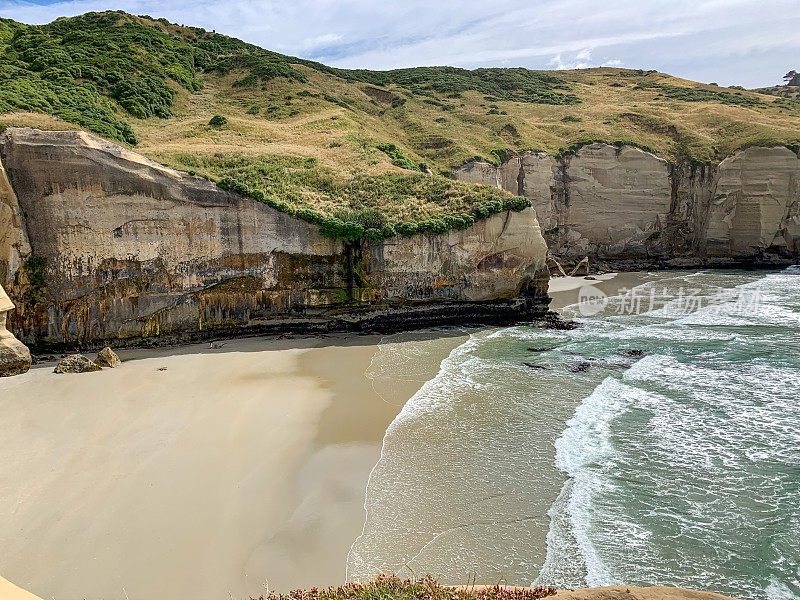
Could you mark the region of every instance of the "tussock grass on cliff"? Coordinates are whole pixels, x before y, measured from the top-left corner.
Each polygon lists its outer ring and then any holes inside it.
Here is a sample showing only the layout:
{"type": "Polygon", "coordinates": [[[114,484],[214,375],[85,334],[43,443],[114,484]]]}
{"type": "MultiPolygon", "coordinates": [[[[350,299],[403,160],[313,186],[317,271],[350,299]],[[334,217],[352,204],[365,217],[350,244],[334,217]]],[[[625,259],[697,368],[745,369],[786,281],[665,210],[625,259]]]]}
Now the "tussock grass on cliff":
{"type": "Polygon", "coordinates": [[[369,211],[375,215],[376,225],[369,225],[379,228],[389,222],[423,221],[451,214],[469,213],[482,205],[493,202],[505,203],[511,195],[499,189],[454,181],[438,175],[418,172],[369,175],[362,172],[346,172],[322,165],[317,158],[288,155],[268,155],[224,154],[216,153],[211,155],[181,154],[172,157],[171,166],[219,180],[230,178],[258,190],[295,210],[314,209],[325,215],[351,220],[349,213],[369,211]]]}
{"type": "Polygon", "coordinates": [[[261,596],[259,600],[537,600],[556,594],[555,588],[511,588],[499,585],[480,589],[464,588],[459,589],[440,585],[438,581],[429,576],[418,580],[402,580],[395,576],[381,576],[374,581],[367,583],[354,583],[324,589],[294,590],[286,594],[269,593],[265,596],[261,596]]]}

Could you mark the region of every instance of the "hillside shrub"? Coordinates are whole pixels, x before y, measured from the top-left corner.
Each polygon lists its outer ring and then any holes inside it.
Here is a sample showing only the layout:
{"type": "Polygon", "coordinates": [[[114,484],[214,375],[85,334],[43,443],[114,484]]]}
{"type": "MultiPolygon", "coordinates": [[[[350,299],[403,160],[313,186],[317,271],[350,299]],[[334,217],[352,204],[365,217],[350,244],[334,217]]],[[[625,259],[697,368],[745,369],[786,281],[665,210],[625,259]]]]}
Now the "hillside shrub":
{"type": "Polygon", "coordinates": [[[683,87],[651,82],[640,82],[633,89],[657,89],[666,98],[688,102],[712,102],[753,108],[766,106],[766,103],[757,98],[743,94],[739,91],[732,92],[724,90],[711,90],[704,88],[683,87]]]}
{"type": "Polygon", "coordinates": [[[380,143],[376,145],[376,148],[389,156],[392,160],[392,164],[401,168],[418,171],[421,170],[419,166],[405,156],[400,148],[396,144],[387,142],[388,143],[380,143]]]}
{"type": "Polygon", "coordinates": [[[348,80],[384,86],[392,84],[406,88],[415,95],[430,97],[434,92],[457,98],[465,91],[476,91],[490,96],[495,100],[548,104],[576,104],[581,102],[576,95],[561,92],[569,89],[565,81],[553,75],[521,68],[485,68],[470,70],[453,67],[422,67],[398,69],[388,71],[350,70],[322,66],[321,70],[348,80]]]}
{"type": "Polygon", "coordinates": [[[208,124],[213,127],[221,127],[227,124],[228,122],[227,118],[223,116],[219,115],[214,115],[210,120],[208,124]]]}
{"type": "MultiPolygon", "coordinates": [[[[560,91],[568,88],[564,81],[552,75],[524,69],[482,69],[470,70],[448,67],[426,67],[385,71],[351,70],[332,68],[313,61],[290,57],[200,28],[176,28],[163,18],[135,17],[121,11],[106,11],[59,19],[45,25],[25,25],[9,19],[0,19],[0,113],[18,110],[51,114],[107,137],[133,144],[137,141],[130,125],[116,115],[115,107],[134,118],[167,118],[171,116],[175,98],[175,84],[193,93],[203,88],[198,76],[201,72],[232,73],[242,74],[232,84],[237,87],[255,87],[278,77],[303,83],[309,79],[297,64],[353,82],[366,82],[383,87],[394,84],[410,96],[420,96],[448,112],[456,108],[435,98],[435,92],[458,98],[465,90],[477,91],[498,99],[549,104],[573,104],[579,102],[576,96],[560,91]]],[[[347,108],[347,100],[323,94],[325,100],[347,108]]],[[[400,108],[407,99],[396,95],[391,102],[394,108],[400,108]]],[[[302,90],[297,97],[315,96],[309,90],[302,90]]]]}
{"type": "Polygon", "coordinates": [[[513,153],[510,149],[506,148],[499,149],[495,149],[490,151],[493,160],[491,161],[498,165],[500,165],[507,161],[508,159],[513,153]]]}

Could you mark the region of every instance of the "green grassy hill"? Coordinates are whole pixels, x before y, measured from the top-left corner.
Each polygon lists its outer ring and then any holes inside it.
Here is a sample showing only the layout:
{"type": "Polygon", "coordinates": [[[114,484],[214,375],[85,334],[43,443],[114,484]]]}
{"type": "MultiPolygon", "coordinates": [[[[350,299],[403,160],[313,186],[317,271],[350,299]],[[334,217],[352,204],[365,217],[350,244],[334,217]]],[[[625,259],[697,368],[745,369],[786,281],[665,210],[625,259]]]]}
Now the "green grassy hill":
{"type": "Polygon", "coordinates": [[[563,154],[593,140],[639,145],[667,158],[717,161],[748,145],[796,144],[800,138],[800,102],[795,99],[695,83],[652,71],[605,68],[551,72],[498,68],[467,70],[449,67],[429,67],[379,71],[338,69],[272,52],[204,29],[177,26],[165,20],[106,11],[58,20],[38,27],[0,19],[0,126],[27,125],[43,128],[81,128],[128,145],[154,160],[201,175],[322,225],[332,235],[352,237],[465,227],[478,218],[505,208],[521,208],[525,204],[498,190],[451,181],[442,175],[476,156],[497,162],[510,152],[533,149],[563,154]]]}

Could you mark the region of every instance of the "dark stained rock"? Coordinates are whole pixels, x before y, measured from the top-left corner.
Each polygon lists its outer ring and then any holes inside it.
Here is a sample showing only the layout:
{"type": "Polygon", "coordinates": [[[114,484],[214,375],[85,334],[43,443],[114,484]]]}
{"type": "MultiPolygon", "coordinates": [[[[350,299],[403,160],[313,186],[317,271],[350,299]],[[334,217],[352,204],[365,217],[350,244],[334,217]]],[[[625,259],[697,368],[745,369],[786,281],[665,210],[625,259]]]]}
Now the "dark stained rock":
{"type": "Polygon", "coordinates": [[[637,358],[645,356],[646,353],[640,349],[624,349],[620,351],[620,355],[631,357],[637,357],[637,358]]]}
{"type": "Polygon", "coordinates": [[[54,369],[54,373],[79,373],[100,371],[101,367],[93,362],[85,356],[80,354],[72,354],[74,355],[69,355],[62,359],[54,369]]]}
{"type": "Polygon", "coordinates": [[[538,365],[533,363],[527,362],[523,362],[524,365],[532,369],[539,370],[551,370],[550,368],[542,365],[538,365]]]}
{"type": "Polygon", "coordinates": [[[589,370],[591,363],[586,361],[566,366],[569,372],[576,373],[585,372],[589,370]]]}

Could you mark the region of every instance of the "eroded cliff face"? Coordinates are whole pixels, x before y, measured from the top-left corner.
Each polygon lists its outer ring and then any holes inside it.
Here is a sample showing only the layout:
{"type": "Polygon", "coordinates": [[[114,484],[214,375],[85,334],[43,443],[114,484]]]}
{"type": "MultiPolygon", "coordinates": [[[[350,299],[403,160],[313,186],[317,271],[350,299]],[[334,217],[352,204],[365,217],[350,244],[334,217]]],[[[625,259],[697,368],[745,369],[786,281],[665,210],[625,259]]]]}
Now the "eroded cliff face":
{"type": "Polygon", "coordinates": [[[553,257],[574,261],[585,256],[604,261],[644,265],[669,265],[790,262],[800,257],[800,161],[795,153],[783,147],[746,149],[714,166],[674,165],[652,154],[633,147],[617,147],[598,143],[585,146],[574,155],[556,158],[545,153],[526,152],[498,166],[485,162],[470,162],[452,173],[456,179],[496,186],[531,199],[553,257]]]}
{"type": "Polygon", "coordinates": [[[520,212],[505,212],[479,222],[464,231],[453,231],[440,235],[398,236],[370,246],[369,272],[382,297],[421,300],[432,298],[456,300],[479,301],[520,297],[537,297],[546,286],[544,259],[547,249],[534,211],[530,208],[520,212]],[[531,262],[533,256],[541,258],[531,262]]]}
{"type": "Polygon", "coordinates": [[[547,303],[546,247],[533,210],[496,215],[466,230],[442,235],[420,235],[352,248],[320,235],[317,227],[252,200],[220,189],[211,182],[166,168],[118,146],[82,132],[49,132],[13,127],[0,135],[0,158],[11,184],[2,185],[0,221],[0,269],[19,305],[10,325],[23,340],[40,345],[98,345],[108,341],[138,343],[151,338],[189,339],[213,332],[402,328],[458,320],[500,321],[543,313],[547,303]]]}
{"type": "Polygon", "coordinates": [[[14,190],[11,186],[4,168],[0,161],[0,286],[10,284],[12,277],[22,265],[22,257],[30,254],[30,248],[25,230],[22,224],[22,217],[14,190]]]}

